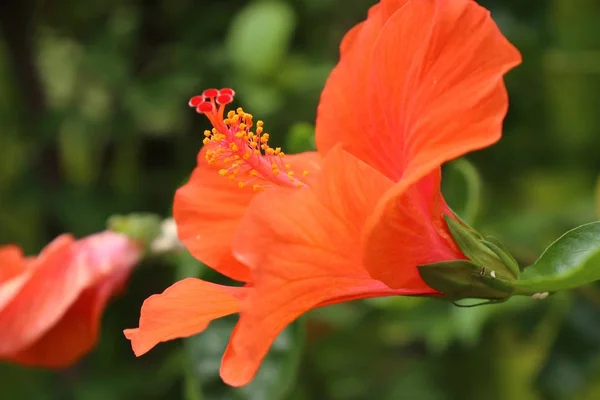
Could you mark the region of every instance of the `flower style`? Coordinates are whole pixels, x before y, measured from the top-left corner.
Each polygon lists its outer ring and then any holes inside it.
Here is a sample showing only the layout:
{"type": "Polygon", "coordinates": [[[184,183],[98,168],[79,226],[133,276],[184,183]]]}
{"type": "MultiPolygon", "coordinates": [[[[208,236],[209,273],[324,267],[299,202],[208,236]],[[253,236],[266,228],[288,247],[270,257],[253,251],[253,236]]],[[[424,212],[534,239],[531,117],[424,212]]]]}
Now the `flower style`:
{"type": "Polygon", "coordinates": [[[241,109],[226,112],[225,106],[233,101],[234,93],[232,89],[210,89],[191,99],[189,104],[211,121],[213,129],[205,132],[205,144],[189,182],[177,191],[173,210],[180,239],[195,257],[229,278],[245,283],[240,287],[230,287],[190,278],[176,283],[161,294],[148,298],[142,307],[139,328],[125,331],[137,355],[143,354],[160,342],[204,331],[211,320],[235,313],[241,313],[222,361],[221,376],[229,385],[240,386],[251,381],[275,337],[294,319],[313,308],[360,298],[395,295],[439,295],[418,276],[417,265],[464,258],[447,229],[442,215],[452,215],[440,192],[441,165],[470,151],[486,147],[499,140],[508,102],[502,75],[520,62],[519,52],[504,38],[487,11],[470,0],[384,0],[370,9],[367,19],[350,30],[341,43],[341,59],[328,79],[319,104],[316,131],[317,151],[290,156],[269,146],[263,123],[241,109]]]}
{"type": "Polygon", "coordinates": [[[12,245],[0,246],[0,360],[31,366],[54,368],[66,367],[74,363],[92,349],[97,340],[100,318],[108,300],[121,288],[140,256],[141,251],[138,245],[123,235],[110,232],[104,232],[76,241],[69,235],[59,236],[36,257],[24,257],[20,248],[12,245]]]}

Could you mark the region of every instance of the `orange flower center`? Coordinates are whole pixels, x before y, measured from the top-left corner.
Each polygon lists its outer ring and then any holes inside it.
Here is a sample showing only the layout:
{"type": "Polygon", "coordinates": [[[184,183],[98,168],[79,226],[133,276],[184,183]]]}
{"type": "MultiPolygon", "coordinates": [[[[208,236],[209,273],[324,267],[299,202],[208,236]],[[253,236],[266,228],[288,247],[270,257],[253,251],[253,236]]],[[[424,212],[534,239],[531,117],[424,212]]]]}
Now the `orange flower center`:
{"type": "MultiPolygon", "coordinates": [[[[212,130],[205,130],[203,144],[211,146],[205,153],[205,158],[208,164],[219,167],[219,174],[224,177],[238,182],[238,187],[242,188],[250,186],[255,190],[259,191],[273,185],[293,187],[302,187],[307,185],[295,173],[291,165],[285,162],[285,155],[280,147],[273,148],[268,144],[269,134],[263,131],[263,121],[259,120],[254,123],[252,115],[245,112],[241,107],[234,111],[229,111],[225,119],[225,106],[233,101],[235,92],[231,88],[218,89],[207,89],[200,95],[192,97],[189,102],[190,107],[195,108],[197,112],[206,116],[213,126],[212,130]]],[[[304,177],[309,173],[305,169],[300,175],[304,177]]]]}

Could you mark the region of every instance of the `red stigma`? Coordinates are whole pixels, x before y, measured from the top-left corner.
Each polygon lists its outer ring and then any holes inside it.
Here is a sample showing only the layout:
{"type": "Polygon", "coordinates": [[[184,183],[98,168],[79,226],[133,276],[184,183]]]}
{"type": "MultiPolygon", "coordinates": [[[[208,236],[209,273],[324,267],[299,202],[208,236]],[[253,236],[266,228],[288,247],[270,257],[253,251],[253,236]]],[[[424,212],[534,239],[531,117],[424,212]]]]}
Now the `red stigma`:
{"type": "Polygon", "coordinates": [[[215,97],[219,95],[219,90],[212,88],[211,89],[207,89],[203,91],[202,95],[205,97],[211,98],[215,97]]]}
{"type": "Polygon", "coordinates": [[[199,113],[210,113],[215,111],[214,105],[210,103],[206,102],[202,102],[204,103],[200,103],[196,108],[196,111],[199,113]]]}
{"type": "Polygon", "coordinates": [[[189,101],[189,103],[188,103],[190,107],[194,107],[194,108],[198,106],[202,103],[204,102],[204,97],[199,95],[195,96],[193,96],[189,101]]]}
{"type": "Polygon", "coordinates": [[[223,105],[231,103],[233,100],[233,96],[229,94],[225,94],[221,93],[216,99],[216,101],[219,105],[223,105]]]}
{"type": "Polygon", "coordinates": [[[229,88],[223,88],[219,90],[219,92],[221,95],[225,95],[225,94],[229,95],[233,97],[235,95],[235,91],[233,89],[229,88]]]}

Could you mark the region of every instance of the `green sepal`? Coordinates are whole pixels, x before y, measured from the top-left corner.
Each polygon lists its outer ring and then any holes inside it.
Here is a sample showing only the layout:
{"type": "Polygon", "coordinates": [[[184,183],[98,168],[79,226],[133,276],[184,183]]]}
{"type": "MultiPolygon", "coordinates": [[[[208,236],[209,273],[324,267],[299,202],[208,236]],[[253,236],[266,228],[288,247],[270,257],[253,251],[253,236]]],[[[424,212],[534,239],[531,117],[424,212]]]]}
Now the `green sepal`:
{"type": "Polygon", "coordinates": [[[491,242],[486,242],[480,234],[464,223],[459,222],[447,215],[444,216],[449,230],[456,243],[466,257],[472,262],[480,267],[484,267],[494,271],[499,278],[510,279],[514,279],[518,277],[518,273],[513,266],[506,265],[503,260],[511,260],[508,256],[500,258],[496,253],[496,251],[502,252],[496,245],[493,250],[487,245],[491,242]]]}
{"type": "Polygon", "coordinates": [[[536,293],[551,292],[570,289],[590,283],[600,279],[600,220],[580,226],[567,232],[548,247],[535,263],[525,268],[519,280],[514,282],[516,294],[531,295],[536,293]]]}
{"type": "Polygon", "coordinates": [[[493,270],[479,266],[467,260],[455,260],[451,261],[441,262],[417,266],[420,274],[420,275],[427,285],[442,293],[444,297],[452,301],[468,298],[473,298],[493,300],[501,300],[509,298],[513,294],[513,289],[511,285],[505,281],[493,277],[493,270]]]}
{"type": "Polygon", "coordinates": [[[500,247],[500,246],[493,242],[485,239],[482,243],[495,253],[495,254],[500,260],[508,269],[511,274],[513,279],[519,279],[520,273],[520,269],[518,264],[516,261],[504,247],[504,246],[500,247]]]}
{"type": "Polygon", "coordinates": [[[519,272],[517,275],[518,277],[520,274],[520,272],[522,272],[524,268],[520,266],[518,262],[512,255],[509,251],[507,247],[499,240],[496,238],[492,236],[486,236],[485,240],[490,243],[491,243],[500,249],[503,254],[504,257],[508,257],[508,258],[507,262],[511,263],[513,267],[517,268],[519,272]]]}

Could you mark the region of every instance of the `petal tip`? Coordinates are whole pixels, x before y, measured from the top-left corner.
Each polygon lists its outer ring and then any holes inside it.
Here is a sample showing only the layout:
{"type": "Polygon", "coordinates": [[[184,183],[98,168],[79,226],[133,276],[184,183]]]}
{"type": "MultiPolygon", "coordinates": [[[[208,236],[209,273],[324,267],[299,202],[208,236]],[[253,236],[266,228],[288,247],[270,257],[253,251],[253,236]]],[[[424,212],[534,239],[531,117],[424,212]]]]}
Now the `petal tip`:
{"type": "Polygon", "coordinates": [[[126,329],[123,331],[124,335],[131,343],[132,349],[136,357],[140,357],[146,353],[156,345],[154,344],[144,343],[140,335],[140,328],[134,328],[132,329],[126,329]]]}

